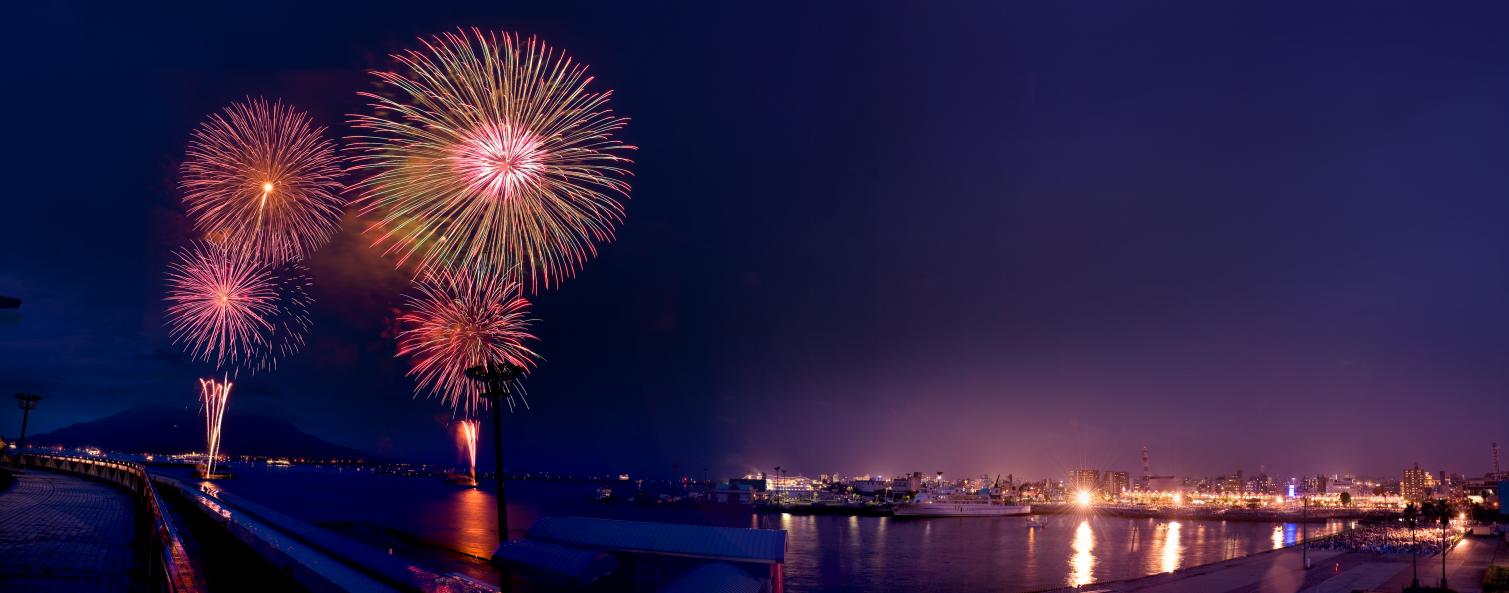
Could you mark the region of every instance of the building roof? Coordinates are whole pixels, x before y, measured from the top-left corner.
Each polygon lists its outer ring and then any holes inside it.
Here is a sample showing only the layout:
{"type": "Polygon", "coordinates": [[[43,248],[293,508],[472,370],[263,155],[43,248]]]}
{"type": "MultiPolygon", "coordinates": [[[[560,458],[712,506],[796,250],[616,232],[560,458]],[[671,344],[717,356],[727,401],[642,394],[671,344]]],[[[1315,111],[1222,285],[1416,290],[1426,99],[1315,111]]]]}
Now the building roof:
{"type": "Polygon", "coordinates": [[[771,564],[784,562],[786,532],[779,530],[722,527],[573,517],[546,517],[538,520],[528,531],[529,538],[565,545],[621,552],[676,555],[686,557],[771,564]]]}
{"type": "Polygon", "coordinates": [[[687,572],[672,582],[659,593],[759,593],[764,590],[764,583],[745,572],[727,563],[716,562],[703,564],[687,572]]]}
{"type": "Polygon", "coordinates": [[[526,539],[506,542],[497,549],[496,557],[521,567],[535,580],[562,587],[575,587],[593,583],[616,570],[618,562],[611,556],[601,552],[577,549],[559,545],[526,539]]]}

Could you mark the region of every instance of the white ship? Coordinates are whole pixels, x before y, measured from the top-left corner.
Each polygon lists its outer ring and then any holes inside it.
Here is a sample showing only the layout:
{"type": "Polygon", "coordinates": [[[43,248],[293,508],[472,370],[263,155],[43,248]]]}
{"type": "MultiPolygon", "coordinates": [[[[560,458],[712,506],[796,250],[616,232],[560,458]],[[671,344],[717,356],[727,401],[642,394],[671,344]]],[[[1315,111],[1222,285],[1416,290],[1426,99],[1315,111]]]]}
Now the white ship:
{"type": "Polygon", "coordinates": [[[911,502],[900,504],[894,510],[894,516],[933,517],[992,516],[1007,516],[1026,515],[1031,513],[1031,505],[1020,505],[991,495],[987,489],[978,494],[966,494],[925,491],[919,492],[911,502]]]}

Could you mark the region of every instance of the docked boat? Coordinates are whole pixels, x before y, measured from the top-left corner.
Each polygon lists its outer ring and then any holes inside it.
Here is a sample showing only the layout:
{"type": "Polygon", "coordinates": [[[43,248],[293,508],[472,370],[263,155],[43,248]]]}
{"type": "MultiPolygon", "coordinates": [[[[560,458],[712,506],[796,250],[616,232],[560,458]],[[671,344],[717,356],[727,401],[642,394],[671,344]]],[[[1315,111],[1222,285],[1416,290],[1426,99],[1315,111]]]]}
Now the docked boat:
{"type": "Polygon", "coordinates": [[[269,467],[291,467],[291,461],[287,458],[270,458],[266,460],[265,465],[269,467]]]}
{"type": "Polygon", "coordinates": [[[982,489],[979,493],[973,494],[948,492],[922,491],[910,502],[897,505],[894,510],[894,516],[925,517],[1005,516],[1027,515],[1031,513],[1031,505],[1020,505],[1009,499],[992,495],[989,489],[982,489]]]}

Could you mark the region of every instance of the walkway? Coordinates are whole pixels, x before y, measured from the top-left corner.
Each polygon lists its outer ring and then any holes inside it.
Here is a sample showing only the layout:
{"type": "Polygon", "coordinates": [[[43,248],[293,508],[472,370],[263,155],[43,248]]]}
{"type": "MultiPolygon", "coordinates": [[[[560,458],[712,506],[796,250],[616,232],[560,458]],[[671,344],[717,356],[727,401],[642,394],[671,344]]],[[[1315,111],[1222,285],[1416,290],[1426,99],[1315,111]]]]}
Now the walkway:
{"type": "MultiPolygon", "coordinates": [[[[1480,591],[1483,576],[1488,566],[1493,563],[1504,563],[1509,557],[1509,545],[1502,538],[1476,537],[1469,536],[1459,541],[1447,556],[1448,584],[1452,589],[1465,593],[1480,591]]],[[[1438,584],[1441,572],[1441,560],[1439,555],[1419,558],[1419,581],[1424,587],[1438,584]]],[[[1406,561],[1406,568],[1387,583],[1378,588],[1382,591],[1400,591],[1411,582],[1412,574],[1406,561]]]]}
{"type": "Polygon", "coordinates": [[[0,493],[0,590],[8,593],[94,591],[130,591],[133,562],[134,507],[129,496],[117,487],[81,477],[35,469],[11,470],[16,480],[14,485],[0,493]]]}

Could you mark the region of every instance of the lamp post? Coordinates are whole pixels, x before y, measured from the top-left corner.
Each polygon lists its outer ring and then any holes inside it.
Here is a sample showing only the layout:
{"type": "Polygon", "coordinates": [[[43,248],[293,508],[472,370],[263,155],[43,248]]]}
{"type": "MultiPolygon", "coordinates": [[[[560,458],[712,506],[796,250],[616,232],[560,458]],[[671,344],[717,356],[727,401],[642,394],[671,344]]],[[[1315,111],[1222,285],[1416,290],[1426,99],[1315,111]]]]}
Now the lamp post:
{"type": "Polygon", "coordinates": [[[1309,566],[1308,557],[1308,497],[1302,497],[1302,561],[1304,570],[1308,570],[1309,566]]]}
{"type": "Polygon", "coordinates": [[[1450,515],[1452,511],[1450,504],[1446,499],[1441,499],[1438,505],[1439,517],[1439,522],[1441,526],[1442,555],[1442,571],[1440,581],[1440,588],[1443,590],[1448,590],[1447,577],[1447,558],[1450,548],[1447,536],[1447,530],[1450,520],[1450,515]]]}
{"type": "MultiPolygon", "coordinates": [[[[495,481],[499,551],[508,540],[508,525],[504,478],[503,451],[501,435],[502,421],[501,407],[504,399],[510,395],[513,384],[523,373],[523,368],[505,361],[491,363],[467,369],[465,373],[469,378],[483,383],[485,387],[482,395],[489,403],[493,411],[494,428],[495,481]]],[[[511,593],[511,579],[506,562],[500,559],[498,563],[500,574],[500,589],[502,593],[511,593]]]]}
{"type": "Polygon", "coordinates": [[[1411,538],[1412,576],[1411,588],[1419,589],[1418,570],[1418,548],[1415,535],[1415,531],[1418,523],[1419,514],[1418,507],[1413,503],[1409,503],[1406,507],[1403,514],[1406,522],[1410,528],[1411,538]]]}
{"type": "Polygon", "coordinates": [[[20,437],[18,441],[18,453],[26,449],[26,434],[30,411],[36,408],[38,402],[44,398],[39,395],[24,393],[18,393],[14,395],[18,402],[18,406],[23,412],[23,419],[21,427],[20,437]]]}

